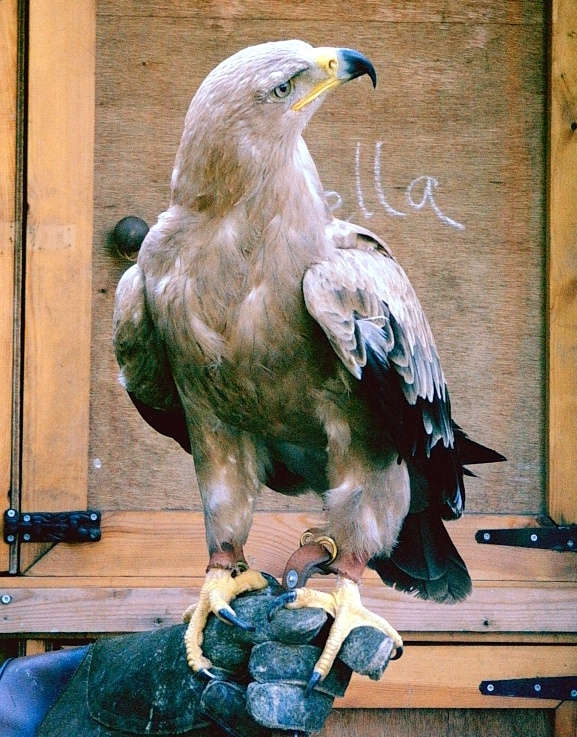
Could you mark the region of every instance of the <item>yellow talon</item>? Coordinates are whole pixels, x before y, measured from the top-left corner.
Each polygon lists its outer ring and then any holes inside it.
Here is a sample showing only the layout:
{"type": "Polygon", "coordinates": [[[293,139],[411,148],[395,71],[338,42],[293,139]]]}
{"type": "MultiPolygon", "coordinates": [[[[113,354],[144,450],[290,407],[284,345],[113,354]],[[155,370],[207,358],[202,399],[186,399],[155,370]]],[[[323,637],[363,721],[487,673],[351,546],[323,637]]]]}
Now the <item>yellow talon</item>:
{"type": "Polygon", "coordinates": [[[371,626],[382,632],[393,640],[397,651],[402,651],[403,643],[401,636],[386,620],[365,608],[361,601],[358,585],[348,578],[340,578],[335,588],[331,593],[322,592],[307,588],[295,589],[296,598],[294,602],[287,603],[285,607],[295,609],[309,607],[317,607],[323,609],[335,619],[322,653],[315,666],[314,671],[318,676],[316,682],[324,679],[331,669],[343,643],[351,631],[357,627],[364,626],[371,626]]]}
{"type": "Polygon", "coordinates": [[[183,621],[189,623],[184,637],[188,665],[195,671],[205,670],[211,668],[211,662],[202,653],[203,634],[206,623],[211,612],[223,619],[243,626],[229,603],[240,594],[253,590],[259,590],[267,586],[267,580],[257,571],[249,569],[233,577],[230,571],[222,569],[210,569],[200,591],[198,602],[187,608],[183,615],[183,621]]]}

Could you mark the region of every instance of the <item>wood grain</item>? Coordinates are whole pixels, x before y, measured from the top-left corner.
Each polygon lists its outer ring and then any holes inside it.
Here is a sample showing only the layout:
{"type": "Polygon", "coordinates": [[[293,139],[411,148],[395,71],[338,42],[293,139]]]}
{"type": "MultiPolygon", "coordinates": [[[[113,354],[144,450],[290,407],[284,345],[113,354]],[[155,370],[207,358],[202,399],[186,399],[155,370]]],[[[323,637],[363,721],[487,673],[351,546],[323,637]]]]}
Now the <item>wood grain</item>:
{"type": "Polygon", "coordinates": [[[530,677],[536,674],[537,656],[539,676],[574,675],[577,647],[567,646],[534,648],[521,646],[501,647],[467,646],[456,647],[423,645],[406,648],[407,657],[391,663],[381,681],[372,683],[358,675],[354,676],[343,700],[336,700],[336,705],[360,707],[417,708],[429,707],[444,708],[461,707],[522,708],[535,707],[548,708],[558,705],[556,701],[483,696],[479,690],[479,683],[484,680],[530,677]]]}
{"type": "MultiPolygon", "coordinates": [[[[102,539],[99,543],[79,545],[59,544],[27,571],[30,576],[106,576],[112,573],[117,576],[159,577],[176,576],[203,577],[208,561],[204,539],[204,523],[202,514],[185,512],[104,512],[102,520],[102,539]]],[[[550,551],[478,544],[474,538],[478,529],[536,527],[539,521],[530,516],[465,515],[460,521],[447,524],[447,529],[468,566],[474,581],[577,582],[577,556],[550,551]]],[[[246,549],[247,559],[256,567],[278,577],[282,575],[287,560],[296,548],[302,532],[316,523],[319,518],[302,513],[261,513],[256,514],[246,549]]],[[[381,581],[374,572],[366,571],[365,578],[366,583],[381,581]]]]}
{"type": "Polygon", "coordinates": [[[510,2],[506,5],[492,0],[453,0],[441,3],[436,0],[426,0],[417,4],[409,3],[404,0],[394,0],[384,3],[373,0],[308,0],[251,0],[240,2],[228,0],[204,0],[192,4],[188,0],[143,2],[136,0],[101,0],[98,5],[98,13],[102,16],[198,17],[205,20],[291,20],[326,21],[360,19],[366,22],[424,22],[447,23],[464,22],[473,23],[506,22],[512,24],[539,24],[541,20],[541,7],[539,2],[510,2]]]}
{"type": "Polygon", "coordinates": [[[554,715],[554,737],[574,737],[577,733],[577,703],[571,702],[563,702],[556,708],[554,715]]]}
{"type": "Polygon", "coordinates": [[[577,267],[575,234],[577,230],[577,181],[575,174],[577,167],[577,5],[570,0],[557,0],[553,3],[550,102],[549,227],[549,479],[548,484],[550,514],[559,523],[577,523],[577,485],[575,481],[575,470],[577,466],[577,267]]]}
{"type": "MultiPolygon", "coordinates": [[[[344,699],[338,701],[338,706],[382,708],[457,707],[525,708],[535,704],[542,708],[556,706],[558,702],[497,698],[488,700],[479,693],[478,686],[482,679],[527,677],[535,674],[535,663],[538,658],[539,675],[570,675],[574,670],[577,645],[513,645],[507,646],[485,645],[414,644],[407,648],[402,659],[390,665],[382,682],[374,683],[365,678],[354,677],[344,699]]],[[[95,633],[150,630],[180,621],[171,611],[176,601],[175,592],[164,588],[151,591],[150,601],[156,596],[155,609],[139,611],[133,607],[142,594],[142,590],[131,589],[108,591],[92,588],[88,589],[20,589],[12,589],[13,603],[3,607],[0,625],[2,632],[18,632],[22,626],[28,633],[73,632],[88,632],[95,633]],[[120,611],[124,611],[124,619],[117,617],[120,611]],[[68,624],[63,614],[69,611],[68,624]],[[172,595],[170,604],[167,595],[172,595]]],[[[185,599],[181,598],[180,605],[185,608],[185,599]]]]}
{"type": "MultiPolygon", "coordinates": [[[[66,579],[52,580],[50,586],[30,586],[8,581],[0,588],[13,599],[0,610],[0,633],[24,632],[106,632],[147,630],[161,623],[172,624],[178,622],[184,609],[197,599],[203,579],[190,577],[185,586],[174,586],[169,578],[150,582],[145,586],[135,584],[106,586],[102,583],[86,586],[65,585],[66,579]]],[[[418,600],[380,585],[364,584],[362,591],[363,602],[371,610],[384,617],[403,633],[420,632],[476,632],[490,638],[493,633],[510,633],[514,641],[515,633],[532,632],[555,633],[577,633],[577,614],[575,606],[577,588],[575,584],[540,585],[515,585],[479,584],[470,599],[456,606],[444,606],[418,600]]],[[[327,592],[335,585],[333,580],[315,579],[310,585],[327,592]]]]}
{"type": "MultiPolygon", "coordinates": [[[[8,491],[11,482],[13,351],[14,308],[14,283],[16,175],[16,112],[17,88],[17,0],[9,0],[0,4],[0,491],[2,504],[9,505],[8,491]]],[[[0,571],[7,571],[9,564],[9,547],[0,542],[0,571]]]]}
{"type": "Polygon", "coordinates": [[[42,654],[46,652],[46,641],[39,639],[27,639],[25,643],[25,655],[28,656],[42,654]]]}
{"type": "MultiPolygon", "coordinates": [[[[91,258],[93,198],[94,83],[94,58],[93,47],[95,12],[92,1],[79,4],[71,0],[40,0],[30,6],[28,142],[28,193],[25,350],[24,359],[24,415],[23,422],[22,509],[51,511],[86,507],[88,424],[91,258]]],[[[21,555],[24,569],[36,553],[34,548],[23,547],[21,555]]]]}
{"type": "Polygon", "coordinates": [[[494,710],[486,709],[469,710],[450,708],[444,709],[381,710],[357,709],[339,709],[332,712],[323,729],[319,733],[319,737],[350,737],[356,735],[368,737],[441,737],[552,737],[548,710],[522,709],[511,710],[499,709],[494,710]]]}

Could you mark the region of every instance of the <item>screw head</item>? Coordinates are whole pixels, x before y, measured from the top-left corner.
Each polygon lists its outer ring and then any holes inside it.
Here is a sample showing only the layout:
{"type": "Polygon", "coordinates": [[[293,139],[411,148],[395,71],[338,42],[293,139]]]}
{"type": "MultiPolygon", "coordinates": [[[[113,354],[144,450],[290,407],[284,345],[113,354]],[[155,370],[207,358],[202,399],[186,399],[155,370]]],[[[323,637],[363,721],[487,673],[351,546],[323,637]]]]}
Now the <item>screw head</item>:
{"type": "Polygon", "coordinates": [[[494,690],[494,685],[491,683],[487,685],[487,691],[489,692],[493,692],[494,690]]]}
{"type": "Polygon", "coordinates": [[[539,693],[541,690],[541,685],[537,683],[537,684],[534,685],[534,688],[535,692],[539,693]]]}
{"type": "Polygon", "coordinates": [[[6,541],[9,543],[14,543],[15,541],[15,536],[11,534],[6,536],[6,541]]]}
{"type": "Polygon", "coordinates": [[[298,574],[296,570],[292,569],[286,574],[286,584],[289,589],[293,589],[296,585],[298,580],[298,574]]]}
{"type": "Polygon", "coordinates": [[[29,514],[25,514],[22,519],[23,519],[24,522],[30,522],[31,518],[29,514]]]}
{"type": "Polygon", "coordinates": [[[8,509],[6,513],[7,517],[12,518],[16,517],[17,513],[16,510],[12,509],[8,509]]]}
{"type": "Polygon", "coordinates": [[[576,699],[577,699],[577,689],[572,689],[570,694],[571,698],[576,699]]]}
{"type": "Polygon", "coordinates": [[[11,603],[12,599],[11,595],[7,594],[5,594],[0,597],[0,602],[5,605],[7,605],[11,603]]]}
{"type": "Polygon", "coordinates": [[[533,542],[537,542],[538,540],[538,535],[534,533],[530,535],[530,540],[533,542]]]}
{"type": "Polygon", "coordinates": [[[24,533],[22,537],[23,541],[28,542],[30,541],[31,537],[29,533],[24,533]]]}
{"type": "Polygon", "coordinates": [[[97,521],[98,517],[99,516],[95,513],[91,513],[93,514],[90,514],[90,520],[93,521],[97,521]]]}
{"type": "Polygon", "coordinates": [[[491,536],[490,533],[486,532],[483,535],[483,539],[486,541],[490,540],[491,536]]]}
{"type": "Polygon", "coordinates": [[[568,539],[566,545],[567,543],[567,547],[572,548],[574,545],[574,541],[572,539],[568,539]]]}

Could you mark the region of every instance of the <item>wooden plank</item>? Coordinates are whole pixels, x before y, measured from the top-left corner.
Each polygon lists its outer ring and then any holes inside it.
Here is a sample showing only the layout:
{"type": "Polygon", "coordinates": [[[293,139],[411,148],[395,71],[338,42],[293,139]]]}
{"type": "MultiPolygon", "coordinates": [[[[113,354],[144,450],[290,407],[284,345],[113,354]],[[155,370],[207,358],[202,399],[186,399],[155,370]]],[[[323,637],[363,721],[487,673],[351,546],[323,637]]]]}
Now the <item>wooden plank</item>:
{"type": "MultiPolygon", "coordinates": [[[[90,362],[90,322],[93,195],[94,69],[95,8],[91,0],[79,4],[73,0],[40,0],[30,5],[29,73],[28,199],[29,207],[27,225],[26,311],[22,480],[22,508],[47,511],[86,507],[90,362]]],[[[21,554],[24,569],[35,556],[35,548],[23,547],[21,554]]]]}
{"type": "MultiPolygon", "coordinates": [[[[2,496],[2,504],[8,504],[7,493],[11,484],[13,349],[14,309],[14,283],[16,175],[16,119],[17,95],[17,0],[8,0],[0,4],[0,488],[2,496]]],[[[9,568],[9,548],[2,542],[0,546],[0,572],[9,568]]]]}
{"type": "Polygon", "coordinates": [[[574,737],[577,733],[577,703],[573,702],[562,702],[557,708],[554,713],[554,737],[574,737]]]}
{"type": "Polygon", "coordinates": [[[575,480],[577,461],[577,264],[575,257],[575,234],[577,230],[577,181],[575,174],[577,167],[577,6],[573,0],[557,0],[553,3],[551,76],[550,84],[549,241],[549,463],[548,497],[550,515],[559,523],[577,523],[577,484],[575,480]]]}
{"type": "Polygon", "coordinates": [[[408,648],[401,659],[390,664],[382,680],[375,684],[355,674],[343,700],[335,699],[335,705],[340,706],[383,708],[421,708],[425,707],[446,708],[460,707],[479,708],[550,708],[558,705],[557,701],[483,696],[478,689],[482,680],[534,677],[537,669],[541,677],[560,675],[574,675],[577,656],[577,648],[571,646],[533,647],[518,646],[504,647],[462,646],[421,646],[408,648]]]}
{"type": "MultiPolygon", "coordinates": [[[[403,708],[433,707],[510,708],[550,708],[559,702],[482,697],[478,689],[480,681],[495,678],[512,678],[534,676],[537,661],[539,675],[569,675],[574,672],[577,645],[512,645],[505,647],[494,645],[415,645],[408,646],[401,660],[390,665],[383,680],[377,683],[355,676],[344,699],[337,701],[338,707],[403,708]]],[[[27,633],[114,632],[125,631],[117,617],[118,609],[128,611],[141,592],[128,589],[97,596],[95,590],[78,589],[74,591],[63,590],[44,590],[44,597],[37,591],[14,590],[14,603],[2,608],[1,631],[19,632],[19,626],[7,631],[9,619],[23,624],[27,633]],[[73,629],[67,629],[64,612],[76,616],[84,614],[73,629]],[[37,613],[33,622],[27,617],[33,609],[37,613]]],[[[169,610],[175,599],[175,592],[164,589],[151,590],[156,609],[147,614],[134,612],[130,621],[126,618],[127,631],[150,630],[180,621],[169,610]]]]}
{"type": "Polygon", "coordinates": [[[492,0],[456,0],[441,3],[436,0],[429,0],[415,4],[400,0],[393,0],[385,3],[362,0],[319,0],[313,1],[291,0],[287,2],[276,0],[249,0],[241,3],[213,2],[191,3],[187,0],[150,1],[134,0],[102,0],[98,5],[98,15],[129,16],[174,17],[178,18],[199,16],[204,20],[236,21],[241,20],[345,20],[352,18],[366,22],[392,22],[396,23],[419,22],[451,23],[460,22],[478,23],[505,22],[512,24],[540,23],[540,3],[527,4],[518,0],[510,0],[506,5],[492,0]]]}
{"type": "Polygon", "coordinates": [[[39,639],[27,639],[25,643],[25,655],[29,656],[34,655],[42,654],[46,652],[46,641],[39,639]]]}
{"type": "Polygon", "coordinates": [[[469,737],[552,737],[548,710],[538,709],[509,710],[505,709],[477,709],[472,713],[467,709],[443,709],[334,709],[330,715],[322,730],[318,733],[318,737],[349,737],[354,734],[366,737],[469,737]]]}
{"type": "MultiPolygon", "coordinates": [[[[50,587],[21,587],[7,580],[1,588],[2,594],[10,597],[9,603],[0,607],[0,632],[109,632],[147,630],[161,624],[173,624],[179,621],[183,610],[197,599],[203,579],[190,577],[185,586],[174,586],[170,579],[158,580],[156,586],[64,586],[63,581],[53,580],[50,587]]],[[[420,632],[465,632],[486,633],[488,638],[494,633],[520,633],[524,632],[563,633],[577,633],[576,584],[566,584],[533,586],[505,584],[479,584],[470,599],[456,606],[445,606],[416,599],[382,586],[365,584],[362,589],[362,599],[367,608],[384,617],[403,633],[420,632]]],[[[311,584],[320,590],[329,590],[335,585],[332,579],[315,579],[311,584]]]]}
{"type": "MultiPolygon", "coordinates": [[[[28,571],[29,576],[107,576],[112,571],[117,576],[203,576],[208,562],[205,543],[203,515],[199,513],[185,512],[104,512],[102,519],[102,539],[99,543],[82,545],[57,545],[28,571]]],[[[474,581],[577,581],[577,556],[547,551],[477,544],[474,533],[480,529],[532,527],[539,524],[533,516],[507,515],[465,515],[461,520],[447,524],[447,529],[468,566],[474,581]]],[[[303,531],[318,521],[315,516],[302,513],[274,513],[258,512],[255,518],[246,549],[247,560],[253,565],[278,577],[282,575],[287,560],[296,547],[303,531]]],[[[367,571],[365,578],[367,582],[379,582],[375,572],[367,571]]]]}

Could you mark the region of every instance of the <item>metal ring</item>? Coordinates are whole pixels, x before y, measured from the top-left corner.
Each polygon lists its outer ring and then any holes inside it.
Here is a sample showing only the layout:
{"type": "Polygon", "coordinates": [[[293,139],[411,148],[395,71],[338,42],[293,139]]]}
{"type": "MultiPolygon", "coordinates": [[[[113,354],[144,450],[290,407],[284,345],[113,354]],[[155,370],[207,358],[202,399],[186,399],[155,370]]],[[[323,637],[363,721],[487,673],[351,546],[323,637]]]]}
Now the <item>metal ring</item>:
{"type": "Polygon", "coordinates": [[[306,530],[301,536],[300,541],[300,545],[301,547],[309,543],[314,542],[315,538],[314,539],[314,535],[310,530],[306,530]]]}
{"type": "Polygon", "coordinates": [[[332,563],[336,558],[338,554],[338,548],[336,542],[331,537],[324,535],[315,536],[309,529],[301,535],[300,542],[301,547],[310,543],[318,543],[327,549],[327,551],[331,557],[327,564],[332,563]]]}
{"type": "Polygon", "coordinates": [[[338,548],[336,542],[331,538],[327,536],[320,536],[314,541],[325,547],[331,556],[329,561],[327,563],[332,563],[336,558],[338,554],[338,548]]]}

